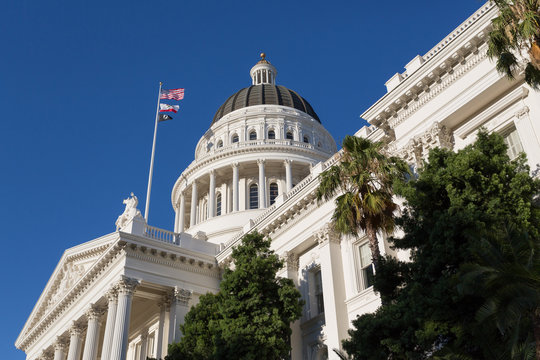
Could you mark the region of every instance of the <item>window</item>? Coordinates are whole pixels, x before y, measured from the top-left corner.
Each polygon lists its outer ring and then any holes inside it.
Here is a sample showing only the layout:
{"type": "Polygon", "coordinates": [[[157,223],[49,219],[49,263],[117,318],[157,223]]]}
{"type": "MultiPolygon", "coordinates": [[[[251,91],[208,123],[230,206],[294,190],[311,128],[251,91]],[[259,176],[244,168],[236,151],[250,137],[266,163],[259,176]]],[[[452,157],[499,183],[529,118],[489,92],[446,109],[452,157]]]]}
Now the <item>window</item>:
{"type": "Polygon", "coordinates": [[[519,154],[519,153],[523,152],[523,148],[517,131],[514,127],[512,130],[505,135],[503,135],[505,144],[509,147],[507,151],[508,155],[512,160],[516,158],[519,154]]]}
{"type": "Polygon", "coordinates": [[[286,134],[286,139],[293,140],[293,133],[290,131],[289,130],[286,134]]]}
{"type": "Polygon", "coordinates": [[[303,137],[303,142],[305,143],[309,143],[309,138],[306,136],[303,137]]]}
{"type": "Polygon", "coordinates": [[[221,140],[219,140],[217,144],[217,148],[219,148],[223,147],[223,141],[221,140]]]}
{"type": "Polygon", "coordinates": [[[239,138],[237,134],[233,134],[232,137],[232,143],[236,143],[239,142],[239,138]]]}
{"type": "Polygon", "coordinates": [[[249,188],[249,209],[258,209],[258,188],[257,184],[251,184],[249,188]]]}
{"type": "Polygon", "coordinates": [[[313,276],[314,282],[314,290],[315,304],[317,312],[317,314],[320,314],[324,312],[324,307],[323,292],[322,281],[321,270],[319,269],[314,272],[313,276]]]}
{"type": "Polygon", "coordinates": [[[268,133],[268,139],[275,139],[275,131],[273,130],[269,130],[268,133]]]}
{"type": "Polygon", "coordinates": [[[216,197],[216,216],[220,216],[221,215],[222,199],[221,193],[218,193],[216,197]]]}
{"type": "Polygon", "coordinates": [[[249,140],[255,140],[257,139],[257,135],[256,131],[251,131],[249,134],[249,140]]]}
{"type": "Polygon", "coordinates": [[[269,185],[270,199],[270,205],[274,204],[275,200],[278,195],[278,187],[277,183],[272,183],[269,185]]]}
{"type": "Polygon", "coordinates": [[[373,285],[373,270],[371,252],[368,242],[359,247],[360,267],[360,290],[366,289],[373,285]]]}

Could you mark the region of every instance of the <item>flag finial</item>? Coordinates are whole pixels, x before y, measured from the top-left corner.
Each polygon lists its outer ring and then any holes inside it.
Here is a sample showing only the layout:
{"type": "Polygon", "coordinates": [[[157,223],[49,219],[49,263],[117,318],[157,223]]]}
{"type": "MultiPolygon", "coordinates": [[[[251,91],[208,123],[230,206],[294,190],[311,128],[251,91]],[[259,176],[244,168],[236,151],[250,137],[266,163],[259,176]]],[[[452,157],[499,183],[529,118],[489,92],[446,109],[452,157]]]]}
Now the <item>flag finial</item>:
{"type": "Polygon", "coordinates": [[[261,59],[264,60],[265,60],[266,54],[263,52],[261,52],[260,55],[261,59]]]}

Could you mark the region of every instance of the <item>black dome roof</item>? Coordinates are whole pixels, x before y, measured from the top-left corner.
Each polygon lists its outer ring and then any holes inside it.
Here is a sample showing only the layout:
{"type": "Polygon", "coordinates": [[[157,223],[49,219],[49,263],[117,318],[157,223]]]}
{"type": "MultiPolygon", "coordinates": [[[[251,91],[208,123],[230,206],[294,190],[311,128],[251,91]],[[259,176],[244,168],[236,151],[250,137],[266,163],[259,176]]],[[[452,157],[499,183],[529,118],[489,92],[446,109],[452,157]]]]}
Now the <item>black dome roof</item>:
{"type": "Polygon", "coordinates": [[[240,90],[229,97],[217,111],[213,117],[212,125],[227,114],[239,109],[251,106],[260,105],[281,105],[297,109],[311,116],[320,123],[320,119],[308,102],[294,91],[283,86],[267,84],[262,84],[251,86],[240,90]]]}

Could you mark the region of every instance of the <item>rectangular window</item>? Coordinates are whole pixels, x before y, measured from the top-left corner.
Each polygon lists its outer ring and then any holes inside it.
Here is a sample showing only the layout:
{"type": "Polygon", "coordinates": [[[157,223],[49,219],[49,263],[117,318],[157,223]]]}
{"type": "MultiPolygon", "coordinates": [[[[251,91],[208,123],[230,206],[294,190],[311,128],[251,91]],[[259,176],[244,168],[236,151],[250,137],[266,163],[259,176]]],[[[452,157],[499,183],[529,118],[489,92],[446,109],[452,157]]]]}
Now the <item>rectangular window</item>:
{"type": "Polygon", "coordinates": [[[371,252],[368,242],[359,246],[360,270],[360,290],[366,289],[373,285],[373,274],[374,276],[373,270],[371,252]]]}
{"type": "Polygon", "coordinates": [[[315,302],[317,313],[318,314],[320,314],[324,312],[324,306],[323,291],[322,282],[321,271],[320,269],[313,273],[314,285],[314,290],[315,302]]]}
{"type": "Polygon", "coordinates": [[[523,148],[517,131],[514,127],[512,130],[503,135],[505,144],[509,147],[507,151],[508,155],[512,160],[516,158],[519,154],[519,153],[523,152],[523,148]]]}

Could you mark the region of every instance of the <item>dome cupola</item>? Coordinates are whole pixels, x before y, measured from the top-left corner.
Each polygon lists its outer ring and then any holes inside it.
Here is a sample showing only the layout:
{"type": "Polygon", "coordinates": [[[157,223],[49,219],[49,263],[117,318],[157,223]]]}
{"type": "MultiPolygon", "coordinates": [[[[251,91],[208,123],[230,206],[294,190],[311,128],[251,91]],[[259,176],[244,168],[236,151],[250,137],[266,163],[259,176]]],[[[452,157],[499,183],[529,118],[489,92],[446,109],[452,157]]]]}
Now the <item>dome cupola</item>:
{"type": "Polygon", "coordinates": [[[267,84],[275,85],[275,78],[277,74],[276,68],[266,59],[266,53],[261,53],[260,55],[261,59],[251,68],[250,73],[252,80],[252,85],[256,85],[267,84]]]}

